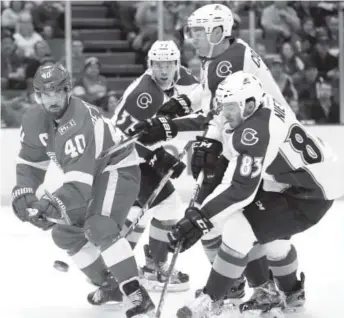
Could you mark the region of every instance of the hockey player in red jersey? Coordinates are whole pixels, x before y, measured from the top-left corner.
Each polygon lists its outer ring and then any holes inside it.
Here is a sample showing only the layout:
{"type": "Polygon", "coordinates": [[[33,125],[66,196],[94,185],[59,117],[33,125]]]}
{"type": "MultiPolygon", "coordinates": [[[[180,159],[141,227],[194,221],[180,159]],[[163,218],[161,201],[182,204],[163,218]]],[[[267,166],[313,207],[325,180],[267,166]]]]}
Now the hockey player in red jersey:
{"type": "MultiPolygon", "coordinates": [[[[155,121],[154,117],[161,105],[167,102],[171,105],[180,105],[184,108],[183,113],[188,110],[191,102],[188,96],[199,84],[189,71],[180,65],[180,53],[174,41],[156,41],[152,46],[148,54],[148,70],[131,84],[124,93],[112,119],[114,125],[128,132],[133,126],[141,120],[150,120],[155,121]],[[179,99],[173,98],[177,94],[179,99]]],[[[144,250],[146,258],[146,264],[141,269],[141,277],[149,290],[158,290],[162,289],[167,271],[168,241],[167,234],[180,216],[181,201],[171,182],[168,182],[133,232],[127,238],[134,249],[145,228],[150,216],[153,216],[150,226],[149,244],[144,246],[144,250]]],[[[144,205],[167,171],[171,167],[178,161],[161,147],[151,150],[137,143],[137,149],[142,161],[140,165],[141,173],[141,186],[138,200],[130,212],[123,233],[129,227],[140,209],[144,205]]],[[[168,290],[181,291],[189,288],[189,278],[187,274],[174,270],[168,290]]],[[[172,178],[177,178],[182,172],[185,166],[181,161],[176,167],[172,178]]],[[[163,134],[162,139],[167,140],[167,135],[163,134]]]]}
{"type": "MultiPolygon", "coordinates": [[[[222,181],[203,203],[201,207],[188,208],[185,212],[185,217],[178,222],[170,237],[173,247],[176,242],[182,242],[182,252],[193,246],[201,238],[212,239],[222,228],[222,243],[213,263],[211,272],[202,293],[193,302],[178,310],[177,318],[212,316],[213,303],[221,300],[232,285],[243,273],[248,263],[248,253],[256,242],[264,244],[267,255],[276,262],[284,258],[290,247],[285,238],[304,231],[319,222],[332,205],[334,199],[338,198],[344,194],[343,180],[344,172],[341,162],[327,144],[312,134],[298,122],[291,109],[282,105],[262,89],[262,84],[254,75],[243,72],[236,72],[225,79],[218,87],[214,100],[218,112],[210,122],[206,135],[202,139],[203,144],[207,143],[207,149],[198,142],[195,146],[191,164],[193,175],[196,179],[200,171],[216,164],[217,153],[230,160],[228,167],[221,172],[222,181]]],[[[240,306],[241,310],[264,310],[269,308],[285,306],[283,294],[269,288],[268,281],[255,289],[252,298],[240,306]]]]}
{"type": "MultiPolygon", "coordinates": [[[[275,98],[280,104],[288,106],[277,84],[274,80],[269,70],[259,55],[242,40],[232,37],[233,16],[231,10],[224,5],[210,4],[197,9],[188,19],[188,34],[192,40],[198,54],[203,60],[201,71],[201,87],[196,88],[197,94],[201,97],[202,111],[188,116],[181,117],[184,109],[181,105],[166,103],[159,109],[158,116],[168,116],[163,119],[168,122],[170,127],[175,131],[203,130],[209,110],[213,108],[213,99],[217,86],[229,75],[241,71],[253,73],[262,82],[263,88],[275,98]]],[[[267,263],[263,247],[258,244],[253,247],[249,255],[250,262],[245,273],[249,285],[253,287],[261,285],[269,275],[267,263]],[[260,270],[266,268],[264,272],[260,270]]],[[[297,256],[295,248],[288,242],[290,251],[287,256],[276,265],[276,262],[269,261],[272,269],[276,268],[275,274],[281,283],[281,288],[286,291],[295,286],[297,267],[297,256]],[[289,270],[281,271],[282,267],[289,270]]],[[[134,127],[133,134],[143,130],[144,134],[139,141],[149,144],[160,141],[159,137],[167,133],[159,120],[155,118],[154,122],[141,122],[134,127]]],[[[211,264],[221,244],[221,232],[219,236],[211,240],[202,239],[202,244],[211,264]]],[[[203,183],[199,201],[201,202],[209,192],[213,189],[217,182],[212,171],[209,171],[203,183]]],[[[230,298],[244,295],[244,284],[242,280],[238,280],[237,285],[229,294],[230,298]]],[[[222,158],[218,165],[228,165],[227,160],[222,158]]],[[[297,282],[301,293],[302,291],[303,280],[297,282]]],[[[196,112],[200,108],[192,103],[192,109],[196,112]]]]}
{"type": "Polygon", "coordinates": [[[121,301],[124,293],[131,301],[133,306],[126,312],[128,318],[154,310],[154,305],[145,289],[139,283],[137,266],[133,252],[128,241],[120,236],[125,219],[138,194],[140,181],[139,159],[135,147],[129,146],[115,155],[100,160],[99,156],[102,151],[120,142],[125,135],[108,120],[102,117],[98,109],[78,98],[71,95],[71,79],[66,69],[60,64],[39,67],[32,83],[40,106],[27,111],[23,118],[21,133],[21,148],[17,165],[17,184],[13,190],[12,201],[14,213],[21,220],[44,230],[52,228],[52,236],[56,245],[67,252],[81,270],[95,283],[102,286],[87,298],[93,304],[100,304],[108,300],[121,301]],[[38,187],[43,182],[49,159],[53,160],[65,175],[64,184],[52,194],[53,198],[44,195],[40,200],[34,195],[38,187]],[[53,224],[48,218],[63,219],[61,209],[67,213],[72,224],[53,224]],[[34,216],[30,217],[28,208],[35,209],[38,213],[34,216]]]}

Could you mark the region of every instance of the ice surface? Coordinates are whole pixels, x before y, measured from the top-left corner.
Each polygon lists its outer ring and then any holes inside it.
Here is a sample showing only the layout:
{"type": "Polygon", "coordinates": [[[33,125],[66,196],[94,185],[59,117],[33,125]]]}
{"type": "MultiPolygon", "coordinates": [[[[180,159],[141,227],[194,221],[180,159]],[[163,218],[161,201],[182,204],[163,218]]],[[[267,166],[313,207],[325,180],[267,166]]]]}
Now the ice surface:
{"type": "MultiPolygon", "coordinates": [[[[0,318],[115,318],[125,317],[124,312],[112,310],[110,306],[95,309],[86,302],[86,295],[95,288],[87,283],[84,277],[69,260],[65,253],[54,246],[49,234],[22,223],[17,220],[9,208],[2,208],[1,212],[2,222],[0,228],[1,249],[0,274],[0,318]],[[53,262],[58,259],[70,263],[70,269],[68,273],[59,272],[53,268],[53,262]]],[[[306,289],[307,303],[305,311],[301,314],[291,314],[292,318],[335,318],[344,317],[344,201],[338,201],[318,225],[305,233],[296,236],[293,240],[297,248],[300,262],[300,269],[306,273],[306,289]]],[[[203,286],[206,281],[209,270],[209,266],[200,245],[196,245],[193,249],[179,256],[178,267],[191,275],[191,291],[175,294],[168,294],[165,304],[163,318],[175,317],[176,310],[193,297],[194,290],[203,286]]],[[[143,261],[142,247],[138,245],[136,252],[139,262],[143,261]]],[[[160,294],[152,293],[154,301],[158,303],[160,294]]],[[[140,244],[147,240],[143,237],[140,244]]]]}

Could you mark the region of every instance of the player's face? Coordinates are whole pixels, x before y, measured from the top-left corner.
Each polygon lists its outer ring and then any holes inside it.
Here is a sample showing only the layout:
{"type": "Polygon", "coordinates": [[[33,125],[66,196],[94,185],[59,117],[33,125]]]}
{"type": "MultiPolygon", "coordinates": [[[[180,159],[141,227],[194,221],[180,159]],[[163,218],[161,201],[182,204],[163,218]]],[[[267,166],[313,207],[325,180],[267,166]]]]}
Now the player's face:
{"type": "Polygon", "coordinates": [[[39,100],[41,105],[42,105],[47,112],[55,118],[59,118],[62,113],[63,113],[66,103],[67,94],[64,90],[60,90],[58,91],[50,91],[44,92],[37,94],[39,100]]]}
{"type": "Polygon", "coordinates": [[[234,102],[231,102],[220,104],[220,106],[222,109],[222,113],[225,119],[225,123],[227,123],[230,125],[231,129],[234,129],[239,126],[242,122],[243,121],[240,106],[238,102],[232,101],[234,102]]]}
{"type": "Polygon", "coordinates": [[[196,49],[197,55],[202,56],[207,56],[210,50],[210,44],[208,40],[207,35],[204,28],[202,27],[191,27],[188,32],[189,36],[192,40],[193,45],[196,49]]]}
{"type": "Polygon", "coordinates": [[[158,84],[162,89],[166,89],[170,88],[173,82],[175,75],[177,71],[177,62],[175,61],[152,61],[152,68],[153,76],[156,81],[158,84]]]}

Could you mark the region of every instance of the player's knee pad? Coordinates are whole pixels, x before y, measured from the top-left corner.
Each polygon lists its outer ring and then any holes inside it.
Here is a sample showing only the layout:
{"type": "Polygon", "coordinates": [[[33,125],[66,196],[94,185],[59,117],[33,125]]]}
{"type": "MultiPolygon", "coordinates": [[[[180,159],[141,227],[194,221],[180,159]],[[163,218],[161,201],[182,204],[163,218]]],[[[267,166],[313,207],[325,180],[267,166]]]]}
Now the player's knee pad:
{"type": "Polygon", "coordinates": [[[58,247],[64,250],[71,251],[76,251],[86,244],[87,240],[83,228],[67,225],[56,224],[53,228],[51,233],[53,241],[58,247]]]}
{"type": "Polygon", "coordinates": [[[288,240],[275,240],[264,245],[264,249],[269,260],[277,260],[285,258],[291,250],[292,246],[291,242],[288,240]]]}
{"type": "Polygon", "coordinates": [[[112,242],[120,235],[121,230],[116,222],[112,218],[102,215],[93,215],[87,219],[84,226],[85,235],[88,240],[92,243],[97,246],[102,246],[112,242]]]}
{"type": "Polygon", "coordinates": [[[247,255],[252,248],[257,239],[248,221],[245,217],[241,211],[235,213],[229,217],[224,225],[222,239],[223,243],[232,249],[243,255],[247,255]]]}
{"type": "Polygon", "coordinates": [[[152,211],[155,218],[161,221],[172,220],[176,220],[181,218],[182,217],[181,213],[182,209],[182,202],[179,195],[175,190],[174,192],[170,194],[167,198],[154,207],[150,209],[152,211]]]}

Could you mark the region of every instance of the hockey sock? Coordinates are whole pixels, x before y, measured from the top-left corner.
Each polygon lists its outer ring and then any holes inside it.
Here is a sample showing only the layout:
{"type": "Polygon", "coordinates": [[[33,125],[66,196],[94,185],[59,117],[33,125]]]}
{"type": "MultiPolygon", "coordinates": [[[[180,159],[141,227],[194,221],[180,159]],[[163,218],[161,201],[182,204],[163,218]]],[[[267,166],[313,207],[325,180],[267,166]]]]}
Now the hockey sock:
{"type": "MultiPolygon", "coordinates": [[[[140,224],[138,224],[132,232],[126,237],[132,249],[134,249],[136,246],[139,240],[145,229],[145,227],[140,224]]],[[[123,235],[123,237],[130,227],[132,223],[133,222],[126,218],[122,233],[123,235]]]]}
{"type": "Polygon", "coordinates": [[[276,280],[277,285],[280,290],[286,292],[290,292],[295,290],[295,288],[298,284],[297,274],[298,264],[297,253],[295,247],[291,244],[291,249],[285,257],[280,259],[273,259],[268,256],[268,260],[270,265],[270,268],[276,280]]]}
{"type": "Polygon", "coordinates": [[[208,258],[210,263],[213,264],[214,261],[222,242],[222,237],[221,235],[209,240],[201,240],[202,245],[206,255],[208,258]]]}
{"type": "Polygon", "coordinates": [[[124,238],[120,238],[112,244],[104,249],[101,254],[103,258],[105,263],[109,270],[117,280],[120,283],[129,279],[133,277],[138,277],[138,269],[136,261],[132,250],[128,241],[124,238]]]}
{"type": "Polygon", "coordinates": [[[91,282],[97,285],[101,285],[105,281],[107,277],[107,268],[100,254],[100,250],[94,245],[89,242],[88,241],[78,252],[72,251],[67,252],[71,258],[79,269],[91,280],[91,282]]]}
{"type": "Polygon", "coordinates": [[[168,254],[169,242],[167,234],[172,230],[172,226],[176,224],[176,220],[164,220],[164,221],[153,218],[151,222],[149,240],[149,245],[151,252],[152,257],[158,262],[166,262],[167,260],[168,254]]]}
{"type": "Polygon", "coordinates": [[[223,298],[231,287],[235,285],[238,279],[240,278],[244,271],[248,261],[248,257],[230,248],[223,243],[222,244],[215,259],[212,267],[211,272],[204,290],[213,300],[218,300],[223,298]]]}
{"type": "Polygon", "coordinates": [[[252,288],[259,286],[265,283],[269,280],[269,264],[265,254],[264,246],[259,244],[255,244],[251,250],[248,255],[248,264],[245,270],[245,276],[248,282],[248,285],[252,288]]]}

